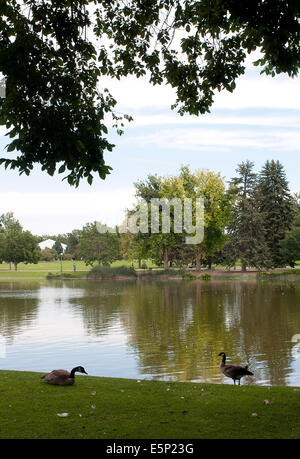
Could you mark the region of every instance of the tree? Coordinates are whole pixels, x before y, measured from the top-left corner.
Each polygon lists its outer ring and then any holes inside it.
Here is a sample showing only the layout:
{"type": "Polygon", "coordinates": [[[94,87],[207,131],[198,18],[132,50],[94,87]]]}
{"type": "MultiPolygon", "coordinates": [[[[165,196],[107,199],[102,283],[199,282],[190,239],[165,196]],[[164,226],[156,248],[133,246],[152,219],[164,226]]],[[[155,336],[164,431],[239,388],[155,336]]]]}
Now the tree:
{"type": "Polygon", "coordinates": [[[79,238],[79,254],[85,261],[86,265],[92,265],[96,260],[100,266],[100,263],[109,264],[117,260],[121,259],[120,240],[118,233],[101,233],[98,231],[96,222],[86,224],[83,228],[79,238]]]}
{"type": "Polygon", "coordinates": [[[97,83],[101,75],[117,78],[129,75],[147,76],[152,84],[168,84],[175,88],[177,95],[173,108],[178,107],[179,113],[201,114],[209,111],[216,91],[234,91],[236,79],[245,71],[244,61],[247,55],[258,48],[263,56],[255,62],[270,76],[283,72],[292,77],[298,74],[300,25],[299,20],[299,2],[292,0],[253,0],[249,2],[234,0],[147,0],[120,2],[116,0],[95,1],[94,14],[88,7],[92,0],[47,0],[40,2],[32,0],[8,0],[0,4],[0,70],[6,79],[6,99],[0,99],[0,123],[10,129],[9,135],[12,140],[8,147],[9,152],[18,151],[18,156],[0,159],[5,166],[29,174],[35,164],[41,164],[42,170],[52,175],[57,171],[65,174],[70,185],[78,185],[83,178],[92,183],[94,173],[104,180],[111,169],[105,162],[103,155],[114,147],[108,140],[108,120],[112,116],[117,130],[122,133],[122,120],[128,115],[120,116],[114,111],[116,101],[106,89],[98,92],[97,83]],[[99,53],[89,38],[91,28],[99,40],[99,53]]]}
{"type": "Polygon", "coordinates": [[[48,248],[46,248],[41,251],[40,260],[47,261],[52,261],[56,259],[57,257],[57,252],[55,250],[48,248]]]}
{"type": "Polygon", "coordinates": [[[13,229],[18,230],[22,230],[22,227],[18,220],[15,219],[13,213],[11,212],[7,212],[9,213],[3,214],[0,217],[0,232],[5,233],[6,233],[13,229]]]}
{"type": "Polygon", "coordinates": [[[56,240],[52,248],[59,256],[62,255],[63,251],[64,251],[61,243],[59,240],[56,240]]]}
{"type": "Polygon", "coordinates": [[[133,234],[129,232],[125,232],[120,234],[121,249],[122,253],[123,259],[128,260],[138,260],[138,268],[142,268],[142,259],[146,259],[149,255],[149,248],[147,242],[148,242],[143,233],[133,234]]]}
{"type": "Polygon", "coordinates": [[[19,222],[15,220],[12,213],[5,214],[7,215],[2,215],[0,219],[2,223],[3,231],[0,238],[0,251],[1,259],[9,263],[13,263],[17,272],[17,266],[20,262],[29,263],[38,263],[40,255],[40,249],[38,245],[37,238],[28,231],[23,231],[22,227],[19,222]]]}
{"type": "Polygon", "coordinates": [[[71,254],[72,256],[72,258],[76,258],[78,255],[78,247],[79,239],[81,232],[81,231],[76,229],[69,233],[67,234],[65,240],[65,242],[67,246],[65,253],[67,254],[71,254]]]}
{"type": "Polygon", "coordinates": [[[148,233],[139,233],[133,237],[133,242],[139,241],[140,247],[147,248],[147,255],[158,264],[164,263],[164,268],[168,269],[171,263],[181,266],[189,263],[196,259],[197,270],[200,270],[201,261],[206,260],[211,256],[214,250],[219,250],[225,242],[224,231],[230,214],[228,198],[225,191],[225,185],[219,173],[203,170],[198,170],[192,173],[188,166],[182,166],[179,174],[166,177],[159,177],[155,175],[149,175],[147,180],[136,183],[136,197],[145,200],[151,210],[148,214],[148,233]],[[205,210],[204,223],[204,238],[201,244],[186,244],[186,237],[192,237],[185,222],[184,204],[187,197],[192,201],[192,223],[195,229],[195,204],[197,198],[203,198],[205,210]],[[153,199],[159,199],[159,207],[157,211],[158,218],[157,229],[153,228],[151,224],[153,219],[152,213],[153,199]],[[166,202],[165,214],[170,220],[168,231],[164,231],[164,213],[161,206],[166,202]],[[175,223],[180,223],[181,229],[175,228],[175,223]],[[179,204],[180,209],[174,209],[179,204]]]}
{"type": "Polygon", "coordinates": [[[247,270],[247,266],[253,266],[259,268],[264,268],[269,266],[270,262],[270,255],[268,246],[265,238],[263,217],[258,206],[256,196],[256,191],[257,175],[253,172],[254,162],[247,161],[239,164],[236,171],[239,175],[231,180],[231,192],[235,194],[236,200],[228,230],[229,240],[224,248],[224,253],[228,255],[227,265],[234,265],[239,258],[241,260],[243,273],[247,270]]]}
{"type": "Polygon", "coordinates": [[[287,232],[284,239],[281,243],[282,256],[287,262],[290,266],[294,267],[297,260],[300,260],[300,211],[295,219],[293,224],[291,230],[287,232]]]}
{"type": "Polygon", "coordinates": [[[257,202],[260,212],[263,216],[265,237],[269,250],[273,267],[280,267],[285,265],[287,261],[284,257],[281,248],[281,241],[284,239],[286,232],[290,230],[295,214],[295,207],[294,200],[291,195],[283,166],[277,161],[272,160],[265,163],[259,175],[257,190],[257,202]]]}
{"type": "MultiPolygon", "coordinates": [[[[162,219],[162,210],[159,206],[158,213],[158,233],[152,231],[151,222],[151,216],[150,212],[152,200],[161,198],[161,194],[163,178],[156,175],[151,175],[150,173],[145,181],[139,181],[134,184],[136,189],[136,196],[138,200],[142,200],[148,204],[148,232],[144,233],[140,232],[135,236],[134,241],[139,249],[141,254],[144,253],[144,258],[146,254],[159,265],[163,261],[165,270],[169,268],[169,256],[170,250],[174,245],[175,239],[173,234],[163,234],[161,231],[162,219]]],[[[140,207],[140,203],[139,201],[134,210],[128,212],[129,217],[134,212],[138,211],[140,207]]]]}

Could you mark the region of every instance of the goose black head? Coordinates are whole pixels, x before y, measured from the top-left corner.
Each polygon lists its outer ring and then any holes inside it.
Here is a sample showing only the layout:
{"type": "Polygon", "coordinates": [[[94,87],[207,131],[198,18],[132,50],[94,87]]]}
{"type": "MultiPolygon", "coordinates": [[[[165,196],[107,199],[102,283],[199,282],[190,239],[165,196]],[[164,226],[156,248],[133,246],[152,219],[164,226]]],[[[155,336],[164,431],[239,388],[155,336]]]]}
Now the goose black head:
{"type": "Polygon", "coordinates": [[[225,354],[226,353],[222,352],[217,355],[219,356],[224,356],[225,354]]]}
{"type": "Polygon", "coordinates": [[[81,373],[88,374],[82,366],[79,366],[75,368],[75,371],[81,373]]]}

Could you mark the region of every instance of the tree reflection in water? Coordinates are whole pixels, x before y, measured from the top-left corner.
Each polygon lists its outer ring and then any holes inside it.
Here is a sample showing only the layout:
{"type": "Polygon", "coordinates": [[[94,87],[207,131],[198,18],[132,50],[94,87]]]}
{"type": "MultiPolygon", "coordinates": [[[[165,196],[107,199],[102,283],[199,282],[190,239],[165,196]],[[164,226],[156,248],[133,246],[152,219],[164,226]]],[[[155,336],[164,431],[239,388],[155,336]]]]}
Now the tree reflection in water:
{"type": "MultiPolygon", "coordinates": [[[[42,286],[36,281],[33,285],[21,283],[0,283],[0,335],[5,338],[7,346],[13,345],[14,337],[29,329],[33,334],[39,332],[34,330],[50,319],[50,311],[55,311],[55,319],[60,325],[60,333],[65,330],[68,336],[68,344],[71,353],[72,346],[82,347],[81,354],[88,353],[89,361],[89,373],[96,375],[105,374],[105,361],[106,343],[110,340],[119,341],[119,346],[110,349],[116,362],[121,361],[119,377],[133,377],[126,370],[126,357],[135,363],[134,377],[147,377],[169,380],[213,382],[225,382],[219,370],[219,352],[225,351],[229,362],[244,364],[248,363],[255,376],[244,380],[244,384],[260,383],[279,385],[300,383],[300,376],[295,373],[295,360],[300,358],[295,337],[300,331],[300,282],[287,280],[262,282],[254,280],[244,281],[212,281],[208,282],[192,281],[86,281],[82,280],[70,281],[44,282],[42,286]]],[[[61,346],[60,353],[67,352],[66,342],[52,330],[53,345],[61,346]]]]}

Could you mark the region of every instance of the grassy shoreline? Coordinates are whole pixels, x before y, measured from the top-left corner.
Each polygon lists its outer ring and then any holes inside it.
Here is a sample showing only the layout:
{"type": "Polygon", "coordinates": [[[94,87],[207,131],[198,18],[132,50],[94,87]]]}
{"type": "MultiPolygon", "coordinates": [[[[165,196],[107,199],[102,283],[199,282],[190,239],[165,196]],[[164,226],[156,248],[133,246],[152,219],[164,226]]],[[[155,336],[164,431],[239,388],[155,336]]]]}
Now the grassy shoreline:
{"type": "Polygon", "coordinates": [[[138,270],[136,276],[131,276],[119,274],[101,276],[103,275],[88,276],[88,271],[76,271],[75,273],[71,271],[56,272],[42,271],[13,271],[9,272],[5,271],[0,271],[0,281],[17,280],[68,280],[88,279],[96,281],[106,280],[104,279],[123,280],[187,280],[191,281],[196,280],[204,281],[217,280],[262,280],[262,281],[275,279],[280,277],[295,276],[300,277],[300,269],[275,270],[270,272],[246,271],[248,272],[234,271],[227,271],[223,270],[213,271],[204,270],[198,273],[191,270],[186,270],[184,274],[181,270],[173,270],[168,271],[160,269],[154,270],[138,270]]]}
{"type": "Polygon", "coordinates": [[[290,387],[235,386],[228,385],[154,381],[99,377],[78,375],[74,386],[50,386],[41,379],[42,373],[0,370],[0,438],[30,438],[35,439],[48,438],[129,439],[226,438],[300,438],[300,404],[299,389],[290,387]],[[60,413],[68,413],[67,417],[59,417],[60,413]]]}

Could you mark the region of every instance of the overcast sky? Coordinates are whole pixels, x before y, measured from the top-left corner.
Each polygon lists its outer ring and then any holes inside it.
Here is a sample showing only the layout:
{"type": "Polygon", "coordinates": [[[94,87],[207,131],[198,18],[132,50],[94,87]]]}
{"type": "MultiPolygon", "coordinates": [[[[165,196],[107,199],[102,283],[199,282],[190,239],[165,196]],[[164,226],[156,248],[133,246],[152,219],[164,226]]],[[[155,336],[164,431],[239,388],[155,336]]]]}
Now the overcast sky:
{"type": "MultiPolygon", "coordinates": [[[[19,176],[16,171],[7,171],[0,167],[0,214],[11,210],[24,227],[36,234],[55,234],[69,232],[76,228],[80,228],[89,221],[99,220],[110,225],[120,223],[124,216],[124,211],[134,200],[134,181],[145,179],[150,172],[161,175],[176,174],[182,164],[188,164],[192,170],[206,168],[220,173],[228,180],[233,177],[238,163],[247,159],[254,161],[258,172],[267,159],[278,159],[284,166],[292,191],[300,191],[299,177],[300,165],[299,147],[300,143],[300,80],[281,76],[274,78],[260,75],[257,69],[249,65],[246,74],[239,78],[235,92],[217,94],[211,113],[197,117],[187,115],[182,117],[169,108],[175,99],[172,89],[163,86],[153,87],[142,79],[129,78],[119,82],[103,81],[102,87],[108,86],[119,102],[118,112],[133,115],[134,121],[126,126],[124,136],[111,135],[116,148],[105,156],[106,162],[114,168],[111,174],[105,181],[96,178],[92,186],[83,183],[76,189],[71,187],[59,176],[51,177],[36,168],[30,176],[19,176]]],[[[6,156],[4,148],[8,141],[2,128],[0,132],[0,156],[6,156]]]]}

